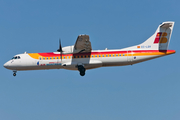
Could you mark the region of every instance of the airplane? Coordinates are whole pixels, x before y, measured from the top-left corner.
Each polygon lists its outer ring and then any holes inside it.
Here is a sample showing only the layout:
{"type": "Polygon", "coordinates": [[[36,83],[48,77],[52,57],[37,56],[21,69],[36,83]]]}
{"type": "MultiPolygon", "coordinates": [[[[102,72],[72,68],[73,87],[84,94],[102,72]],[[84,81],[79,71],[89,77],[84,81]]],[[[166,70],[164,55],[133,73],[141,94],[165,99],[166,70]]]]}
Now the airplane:
{"type": "Polygon", "coordinates": [[[160,24],[154,34],[144,42],[138,45],[133,46],[121,49],[115,49],[111,50],[107,49],[103,50],[92,50],[91,41],[90,43],[89,35],[84,34],[78,36],[75,45],[65,47],[61,47],[61,43],[59,40],[59,48],[56,52],[40,53],[30,53],[18,54],[16,55],[10,60],[4,64],[4,67],[8,69],[13,70],[13,76],[16,76],[16,72],[18,71],[31,70],[35,70],[58,69],[62,69],[75,70],[79,71],[80,75],[84,77],[86,70],[102,67],[113,66],[121,66],[130,65],[138,63],[168,55],[173,54],[177,51],[173,50],[168,50],[168,48],[170,40],[174,25],[174,22],[168,21],[160,24]]]}

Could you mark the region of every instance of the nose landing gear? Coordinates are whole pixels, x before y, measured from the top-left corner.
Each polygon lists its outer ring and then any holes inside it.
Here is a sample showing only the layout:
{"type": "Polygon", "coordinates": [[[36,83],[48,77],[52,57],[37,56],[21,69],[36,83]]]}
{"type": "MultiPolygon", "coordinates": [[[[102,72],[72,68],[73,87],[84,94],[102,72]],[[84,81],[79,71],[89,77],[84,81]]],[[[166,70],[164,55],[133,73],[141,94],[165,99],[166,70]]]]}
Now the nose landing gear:
{"type": "Polygon", "coordinates": [[[79,65],[77,66],[81,76],[84,76],[85,74],[86,69],[85,69],[83,65],[79,65]]]}
{"type": "Polygon", "coordinates": [[[16,76],[17,71],[13,71],[13,76],[16,76]]]}

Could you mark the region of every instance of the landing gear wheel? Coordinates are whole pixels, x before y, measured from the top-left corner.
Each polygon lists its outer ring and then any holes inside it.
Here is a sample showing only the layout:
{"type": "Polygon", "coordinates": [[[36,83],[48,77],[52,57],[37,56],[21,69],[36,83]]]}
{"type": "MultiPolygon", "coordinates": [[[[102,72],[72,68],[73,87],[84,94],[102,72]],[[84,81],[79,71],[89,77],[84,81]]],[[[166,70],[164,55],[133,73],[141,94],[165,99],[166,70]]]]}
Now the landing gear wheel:
{"type": "Polygon", "coordinates": [[[17,71],[15,70],[13,70],[13,76],[16,76],[17,71]]]}
{"type": "Polygon", "coordinates": [[[80,72],[80,75],[83,76],[85,75],[85,72],[80,72]]]}
{"type": "Polygon", "coordinates": [[[78,68],[79,71],[81,76],[84,76],[85,74],[86,69],[81,65],[79,65],[78,68]]]}
{"type": "Polygon", "coordinates": [[[16,73],[13,73],[13,76],[16,76],[16,73]]]}

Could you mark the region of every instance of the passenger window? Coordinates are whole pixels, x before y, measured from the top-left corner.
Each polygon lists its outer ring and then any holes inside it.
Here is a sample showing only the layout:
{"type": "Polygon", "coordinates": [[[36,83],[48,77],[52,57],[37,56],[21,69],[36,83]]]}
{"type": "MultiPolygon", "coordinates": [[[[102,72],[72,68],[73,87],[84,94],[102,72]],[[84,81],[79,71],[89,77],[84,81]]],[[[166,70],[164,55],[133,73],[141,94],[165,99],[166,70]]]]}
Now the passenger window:
{"type": "Polygon", "coordinates": [[[104,55],[101,56],[104,57],[104,55]]]}
{"type": "Polygon", "coordinates": [[[111,57],[111,55],[108,56],[111,57]]]}
{"type": "Polygon", "coordinates": [[[90,57],[90,55],[87,56],[90,57]]]}
{"type": "Polygon", "coordinates": [[[45,60],[45,58],[42,59],[45,60]]]}
{"type": "Polygon", "coordinates": [[[101,55],[98,56],[101,57],[101,55]]]}
{"type": "Polygon", "coordinates": [[[118,54],[115,55],[118,56],[118,54]]]}
{"type": "Polygon", "coordinates": [[[20,56],[18,56],[18,59],[20,59],[20,56]]]}
{"type": "Polygon", "coordinates": [[[41,60],[41,57],[38,59],[41,60]]]}
{"type": "Polygon", "coordinates": [[[122,55],[125,56],[125,54],[122,55]]]}
{"type": "Polygon", "coordinates": [[[114,58],[114,53],[113,56],[114,58]]]}
{"type": "Polygon", "coordinates": [[[51,56],[50,59],[52,59],[51,56]]]}
{"type": "Polygon", "coordinates": [[[65,57],[64,58],[65,60],[65,57]]]}
{"type": "Polygon", "coordinates": [[[46,59],[48,60],[48,56],[46,59]]]}
{"type": "Polygon", "coordinates": [[[57,59],[59,59],[58,56],[57,59]]]}
{"type": "Polygon", "coordinates": [[[83,56],[80,57],[83,58],[83,56]]]}
{"type": "Polygon", "coordinates": [[[121,56],[121,54],[118,55],[121,56]]]}
{"type": "Polygon", "coordinates": [[[55,59],[55,57],[52,58],[55,59]]]}
{"type": "Polygon", "coordinates": [[[76,58],[76,56],[73,57],[76,58]]]}
{"type": "Polygon", "coordinates": [[[79,56],[76,57],[79,58],[79,56]]]}
{"type": "Polygon", "coordinates": [[[93,54],[91,57],[93,58],[93,54]]]}
{"type": "Polygon", "coordinates": [[[86,54],[84,57],[86,58],[86,54]]]}
{"type": "Polygon", "coordinates": [[[94,56],[97,57],[97,55],[94,56]]]}
{"type": "Polygon", "coordinates": [[[108,55],[105,56],[108,57],[108,55]]]}

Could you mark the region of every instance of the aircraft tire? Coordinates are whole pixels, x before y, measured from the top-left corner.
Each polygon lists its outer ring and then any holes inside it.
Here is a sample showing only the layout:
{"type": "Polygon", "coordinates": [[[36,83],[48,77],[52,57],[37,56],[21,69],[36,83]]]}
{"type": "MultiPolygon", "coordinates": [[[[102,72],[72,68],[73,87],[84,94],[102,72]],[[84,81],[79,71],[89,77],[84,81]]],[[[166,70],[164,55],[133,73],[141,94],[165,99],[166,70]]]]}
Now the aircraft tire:
{"type": "Polygon", "coordinates": [[[85,75],[85,72],[80,72],[80,75],[83,76],[85,75]]]}
{"type": "Polygon", "coordinates": [[[13,76],[16,76],[16,73],[13,73],[13,76]]]}
{"type": "Polygon", "coordinates": [[[79,71],[81,76],[84,76],[85,74],[86,69],[81,65],[77,67],[79,68],[78,69],[79,71]]]}

